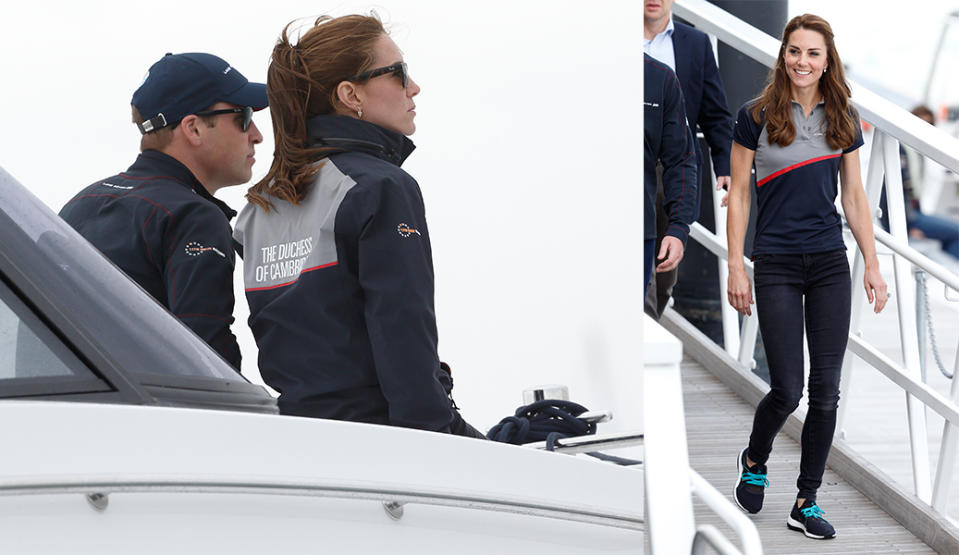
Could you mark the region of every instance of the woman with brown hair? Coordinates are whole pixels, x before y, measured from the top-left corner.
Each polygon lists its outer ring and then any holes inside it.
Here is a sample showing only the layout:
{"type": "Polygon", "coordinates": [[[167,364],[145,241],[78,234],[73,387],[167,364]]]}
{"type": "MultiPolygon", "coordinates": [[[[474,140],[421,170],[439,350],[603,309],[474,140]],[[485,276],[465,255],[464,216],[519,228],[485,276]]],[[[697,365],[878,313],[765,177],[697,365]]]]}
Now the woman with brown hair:
{"type": "Polygon", "coordinates": [[[249,322],[259,349],[259,369],[265,381],[280,393],[279,408],[285,414],[365,422],[484,437],[461,418],[450,395],[452,384],[448,367],[438,359],[432,257],[422,195],[416,181],[400,167],[415,145],[406,137],[415,131],[414,98],[421,89],[409,76],[402,54],[375,16],[353,15],[335,18],[322,16],[294,43],[287,25],[274,48],[266,82],[275,136],[275,156],[268,174],[248,191],[249,203],[237,221],[235,237],[245,251],[244,280],[251,313],[249,322]]]}
{"type": "Polygon", "coordinates": [[[753,296],[743,261],[744,242],[750,204],[750,172],[755,166],[758,213],[752,257],[755,264],[756,307],[770,371],[770,390],[756,409],[748,445],[738,456],[735,500],[746,512],[757,513],[762,507],[764,488],[768,486],[766,464],[775,437],[789,415],[798,407],[804,386],[803,339],[805,333],[809,354],[808,409],[803,428],[797,499],[787,519],[787,526],[817,540],[835,537],[835,531],[815,502],[835,429],[841,367],[848,339],[851,304],[851,278],[843,239],[842,220],[834,205],[841,182],[843,212],[865,261],[864,287],[869,301],[879,313],[888,300],[887,287],[879,271],[869,208],[861,180],[858,148],[863,145],[858,116],[850,102],[850,91],[828,22],[817,16],[807,14],[790,19],[784,30],[778,61],[762,94],[742,107],[738,113],[731,156],[731,182],[727,228],[729,249],[728,301],[742,314],[750,315],[753,296]]]}

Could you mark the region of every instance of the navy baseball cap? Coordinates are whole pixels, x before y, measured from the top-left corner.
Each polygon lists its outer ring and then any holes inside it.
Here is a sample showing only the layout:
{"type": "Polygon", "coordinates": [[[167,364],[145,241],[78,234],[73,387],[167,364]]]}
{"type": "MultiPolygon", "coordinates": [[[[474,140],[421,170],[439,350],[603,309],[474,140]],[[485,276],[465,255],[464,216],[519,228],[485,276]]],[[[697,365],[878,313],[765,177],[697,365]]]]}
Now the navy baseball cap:
{"type": "Polygon", "coordinates": [[[268,107],[268,99],[265,84],[249,82],[243,75],[224,60],[214,55],[205,53],[168,54],[152,65],[144,81],[134,93],[131,101],[145,121],[138,125],[142,134],[177,124],[186,116],[203,110],[217,102],[225,102],[239,106],[249,106],[257,110],[268,107]]]}

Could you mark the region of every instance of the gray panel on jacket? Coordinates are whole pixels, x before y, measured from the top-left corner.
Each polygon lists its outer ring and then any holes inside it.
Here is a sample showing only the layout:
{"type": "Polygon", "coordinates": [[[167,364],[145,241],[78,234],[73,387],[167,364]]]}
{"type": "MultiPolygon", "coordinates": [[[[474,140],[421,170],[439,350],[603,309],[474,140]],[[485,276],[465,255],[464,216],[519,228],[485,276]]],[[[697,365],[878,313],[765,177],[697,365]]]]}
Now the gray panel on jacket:
{"type": "Polygon", "coordinates": [[[302,203],[296,206],[286,201],[268,197],[274,207],[268,212],[250,203],[242,210],[235,227],[234,238],[243,245],[244,286],[247,291],[280,287],[295,282],[302,273],[320,269],[338,263],[334,236],[335,217],[344,197],[356,182],[327,160],[316,174],[316,180],[302,203]]]}

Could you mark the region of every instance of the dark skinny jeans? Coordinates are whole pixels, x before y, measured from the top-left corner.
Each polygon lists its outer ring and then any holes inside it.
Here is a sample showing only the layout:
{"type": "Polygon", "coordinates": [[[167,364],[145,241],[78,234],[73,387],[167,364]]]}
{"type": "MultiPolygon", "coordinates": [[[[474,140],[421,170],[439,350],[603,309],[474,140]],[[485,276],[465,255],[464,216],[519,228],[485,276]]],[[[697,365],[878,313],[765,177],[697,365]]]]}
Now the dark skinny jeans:
{"type": "Polygon", "coordinates": [[[809,254],[775,254],[754,256],[755,274],[756,308],[770,372],[770,391],[757,406],[749,442],[749,458],[756,463],[765,464],[772,449],[773,440],[789,416],[799,406],[804,384],[803,346],[804,324],[810,360],[808,391],[808,410],[802,432],[800,472],[797,484],[799,498],[814,499],[821,482],[835,430],[841,368],[848,339],[851,304],[851,278],[845,250],[809,254]]]}

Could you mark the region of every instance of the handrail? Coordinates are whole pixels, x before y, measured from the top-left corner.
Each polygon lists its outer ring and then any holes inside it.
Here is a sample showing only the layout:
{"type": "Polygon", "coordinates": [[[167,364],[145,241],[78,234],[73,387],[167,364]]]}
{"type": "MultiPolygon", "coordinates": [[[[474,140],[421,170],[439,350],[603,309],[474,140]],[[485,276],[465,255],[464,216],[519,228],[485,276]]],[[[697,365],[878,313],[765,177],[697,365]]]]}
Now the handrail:
{"type": "Polygon", "coordinates": [[[643,314],[643,393],[642,404],[645,442],[643,468],[645,513],[647,542],[652,553],[659,554],[688,553],[695,534],[695,520],[690,489],[676,489],[676,483],[689,484],[685,475],[689,467],[687,439],[681,381],[679,369],[682,358],[682,347],[679,341],[648,316],[643,314]]]}
{"type": "Polygon", "coordinates": [[[959,406],[954,402],[936,391],[926,384],[916,380],[907,373],[906,369],[896,363],[856,335],[850,335],[848,350],[852,352],[868,363],[908,393],[918,399],[949,422],[959,426],[959,406]]]}
{"type": "MultiPolygon", "coordinates": [[[[690,469],[690,480],[693,491],[699,498],[736,532],[740,539],[743,547],[742,554],[747,555],[761,555],[763,552],[760,537],[757,529],[752,520],[736,507],[721,493],[717,490],[705,479],[695,471],[690,469]]],[[[721,551],[722,554],[728,551],[721,551]]]]}
{"type": "MultiPolygon", "coordinates": [[[[595,451],[602,449],[614,449],[642,445],[645,436],[639,432],[618,432],[612,433],[569,437],[555,440],[552,451],[570,455],[595,451]]],[[[540,450],[547,450],[547,441],[540,441],[523,444],[524,447],[540,450]]]]}
{"type": "Polygon", "coordinates": [[[940,264],[934,261],[915,249],[903,244],[890,234],[879,228],[875,228],[874,232],[876,239],[891,250],[896,254],[906,259],[914,265],[919,267],[936,278],[955,291],[959,291],[959,276],[953,273],[940,264]]]}
{"type": "MultiPolygon", "coordinates": [[[[651,551],[658,554],[687,552],[702,542],[717,540],[710,530],[696,527],[691,496],[695,495],[702,499],[712,511],[731,526],[740,539],[746,555],[758,555],[763,553],[756,525],[717,490],[689,466],[682,389],[679,364],[682,358],[681,343],[647,315],[643,315],[644,321],[644,367],[643,410],[645,427],[645,449],[644,472],[647,536],[651,551]],[[688,469],[688,490],[677,489],[676,482],[681,483],[688,469]]],[[[726,554],[737,551],[721,551],[726,554]]]]}
{"type": "Polygon", "coordinates": [[[705,524],[697,527],[693,542],[691,553],[693,555],[702,555],[705,551],[707,545],[713,548],[714,551],[722,555],[740,555],[742,552],[731,542],[713,525],[705,524]]]}

